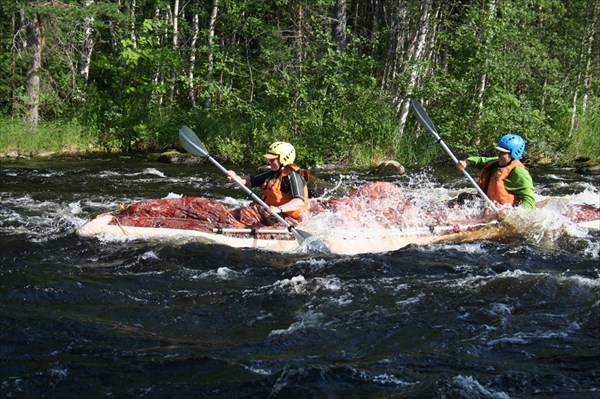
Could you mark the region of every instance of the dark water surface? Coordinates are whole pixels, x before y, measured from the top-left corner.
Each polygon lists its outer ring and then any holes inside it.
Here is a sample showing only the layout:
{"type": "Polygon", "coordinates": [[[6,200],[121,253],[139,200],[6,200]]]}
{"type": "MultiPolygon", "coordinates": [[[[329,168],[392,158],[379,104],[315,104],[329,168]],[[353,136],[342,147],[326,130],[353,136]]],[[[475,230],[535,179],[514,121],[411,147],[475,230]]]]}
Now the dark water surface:
{"type": "MultiPolygon", "coordinates": [[[[388,253],[350,256],[299,253],[279,254],[191,242],[135,242],[78,238],[73,231],[98,213],[114,210],[118,204],[176,194],[218,198],[233,206],[248,202],[214,167],[159,164],[134,157],[9,162],[1,164],[0,225],[0,397],[35,398],[85,397],[94,398],[600,398],[600,321],[599,234],[571,227],[550,232],[548,227],[497,242],[412,246],[388,253]]],[[[389,180],[424,197],[452,196],[469,185],[457,173],[432,169],[399,176],[376,176],[363,172],[328,172],[320,176],[343,190],[369,180],[389,180]]],[[[577,196],[598,201],[598,179],[577,175],[570,169],[532,168],[539,196],[577,196]]]]}

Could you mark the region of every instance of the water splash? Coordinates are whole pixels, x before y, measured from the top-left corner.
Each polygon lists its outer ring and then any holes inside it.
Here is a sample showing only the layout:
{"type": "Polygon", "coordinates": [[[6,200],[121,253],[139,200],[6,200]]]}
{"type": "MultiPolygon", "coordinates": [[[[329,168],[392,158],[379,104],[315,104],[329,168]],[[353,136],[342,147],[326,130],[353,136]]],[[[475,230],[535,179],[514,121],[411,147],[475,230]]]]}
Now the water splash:
{"type": "MultiPolygon", "coordinates": [[[[496,214],[490,211],[483,200],[477,197],[466,201],[460,205],[448,203],[449,192],[430,182],[424,187],[422,177],[418,177],[407,182],[409,187],[417,186],[421,187],[417,193],[390,183],[367,183],[342,198],[315,201],[311,206],[311,212],[299,226],[303,230],[314,232],[330,241],[340,242],[353,240],[359,244],[362,239],[370,239],[369,243],[363,244],[368,247],[374,241],[393,240],[399,237],[415,237],[462,231],[467,227],[491,224],[496,220],[496,214]]],[[[590,240],[589,230],[574,222],[593,216],[595,211],[583,208],[579,209],[577,205],[585,204],[595,193],[590,189],[576,195],[557,198],[546,198],[542,203],[543,207],[531,210],[522,208],[506,209],[510,211],[505,219],[498,225],[494,237],[499,238],[523,239],[527,242],[549,249],[555,249],[558,243],[566,237],[584,241],[576,243],[583,252],[597,257],[598,240],[590,240]]],[[[391,241],[388,245],[381,245],[379,250],[387,250],[395,248],[391,241]]],[[[473,239],[492,238],[491,234],[481,237],[473,235],[473,239]]],[[[460,239],[469,241],[469,234],[464,234],[460,239]]],[[[377,247],[372,251],[377,252],[377,247]]]]}
{"type": "Polygon", "coordinates": [[[455,389],[450,389],[450,395],[453,391],[458,397],[469,398],[479,398],[502,399],[510,399],[510,395],[503,392],[497,392],[482,385],[481,383],[471,376],[458,375],[452,379],[451,386],[455,389]]]}

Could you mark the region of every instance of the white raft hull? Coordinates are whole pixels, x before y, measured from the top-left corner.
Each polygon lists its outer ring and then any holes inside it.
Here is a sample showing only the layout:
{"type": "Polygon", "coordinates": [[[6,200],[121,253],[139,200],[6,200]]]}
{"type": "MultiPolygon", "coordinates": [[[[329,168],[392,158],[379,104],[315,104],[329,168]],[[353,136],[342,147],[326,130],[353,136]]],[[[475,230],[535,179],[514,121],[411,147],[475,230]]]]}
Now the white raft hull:
{"type": "MultiPolygon", "coordinates": [[[[384,228],[359,230],[341,230],[331,229],[327,231],[330,238],[314,234],[326,244],[332,254],[351,255],[366,253],[376,253],[392,251],[411,245],[423,245],[440,242],[458,241],[462,242],[495,238],[502,234],[502,229],[495,221],[491,223],[465,226],[456,231],[456,226],[442,226],[431,228],[425,227],[401,230],[384,228]]],[[[278,239],[260,239],[248,234],[242,234],[234,236],[190,230],[164,228],[124,226],[110,223],[114,217],[109,214],[101,215],[77,229],[76,234],[82,237],[102,237],[108,239],[131,239],[140,240],[165,239],[176,240],[181,239],[205,242],[224,245],[236,248],[248,248],[259,249],[277,252],[289,252],[302,251],[303,246],[296,240],[278,239]]]]}
{"type": "Polygon", "coordinates": [[[152,239],[189,239],[226,245],[237,248],[254,248],[282,252],[287,252],[295,250],[299,247],[299,243],[295,240],[274,240],[258,239],[247,235],[241,238],[228,236],[220,234],[213,234],[194,230],[190,230],[166,228],[138,227],[109,224],[114,217],[110,215],[101,215],[85,224],[76,230],[77,235],[90,238],[95,237],[135,239],[145,240],[152,239]]]}

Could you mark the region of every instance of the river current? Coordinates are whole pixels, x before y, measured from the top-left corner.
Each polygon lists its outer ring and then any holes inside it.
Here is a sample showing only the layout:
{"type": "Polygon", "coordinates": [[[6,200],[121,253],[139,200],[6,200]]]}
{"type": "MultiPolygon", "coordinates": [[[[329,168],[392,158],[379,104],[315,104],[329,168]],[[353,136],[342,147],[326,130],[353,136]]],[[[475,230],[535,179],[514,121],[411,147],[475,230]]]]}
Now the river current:
{"type": "MultiPolygon", "coordinates": [[[[233,207],[251,202],[211,165],[176,165],[159,163],[135,156],[5,161],[0,168],[0,398],[428,398],[600,398],[600,320],[599,233],[568,225],[547,214],[515,236],[493,241],[406,246],[396,251],[348,256],[307,253],[274,253],[188,241],[140,241],[79,238],[73,231],[98,214],[138,200],[178,195],[211,197],[233,207]]],[[[470,189],[466,178],[450,167],[409,171],[404,175],[376,175],[366,171],[330,170],[315,174],[343,193],[367,181],[390,181],[422,199],[440,200],[470,189]]],[[[598,205],[599,178],[577,174],[571,169],[531,167],[538,199],[554,196],[598,205]]]]}

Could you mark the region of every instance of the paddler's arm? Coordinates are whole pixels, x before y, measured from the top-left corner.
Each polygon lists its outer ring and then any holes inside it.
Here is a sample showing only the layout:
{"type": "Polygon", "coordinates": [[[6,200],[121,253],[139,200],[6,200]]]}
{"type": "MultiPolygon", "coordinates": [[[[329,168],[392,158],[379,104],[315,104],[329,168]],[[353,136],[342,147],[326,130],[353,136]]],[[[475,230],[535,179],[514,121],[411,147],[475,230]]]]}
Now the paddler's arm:
{"type": "Polygon", "coordinates": [[[516,166],[511,172],[508,178],[504,179],[505,185],[507,190],[513,192],[521,201],[520,206],[527,209],[534,209],[536,205],[533,184],[531,176],[527,170],[520,166],[516,166]]]}
{"type": "Polygon", "coordinates": [[[237,175],[235,171],[229,170],[227,173],[227,178],[230,180],[235,180],[239,182],[247,187],[250,187],[251,180],[250,176],[246,175],[237,175]]]}
{"type": "Polygon", "coordinates": [[[294,211],[304,206],[304,200],[299,198],[293,198],[293,199],[284,204],[283,204],[279,206],[270,206],[268,210],[272,213],[285,213],[294,211]]]}
{"type": "Polygon", "coordinates": [[[498,160],[498,157],[487,157],[473,156],[468,158],[465,160],[460,160],[456,165],[457,169],[461,172],[468,167],[473,166],[477,168],[482,168],[486,163],[498,160]]]}

